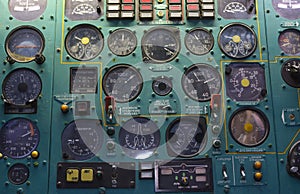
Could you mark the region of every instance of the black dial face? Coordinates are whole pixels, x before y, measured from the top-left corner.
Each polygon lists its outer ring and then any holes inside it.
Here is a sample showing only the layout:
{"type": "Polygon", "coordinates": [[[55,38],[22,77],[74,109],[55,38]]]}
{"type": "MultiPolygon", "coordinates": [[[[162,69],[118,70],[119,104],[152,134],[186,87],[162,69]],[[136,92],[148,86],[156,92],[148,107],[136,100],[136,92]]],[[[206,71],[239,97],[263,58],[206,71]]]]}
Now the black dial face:
{"type": "Polygon", "coordinates": [[[137,117],[131,119],[124,123],[120,130],[119,135],[119,142],[122,147],[123,151],[125,152],[128,157],[136,159],[145,159],[151,156],[160,144],[160,131],[157,125],[151,120],[147,118],[141,117],[137,117]]]}
{"type": "Polygon", "coordinates": [[[298,178],[300,178],[300,141],[299,141],[295,143],[290,150],[288,155],[287,170],[289,174],[298,178]]]}
{"type": "Polygon", "coordinates": [[[103,142],[103,137],[102,133],[103,129],[99,120],[78,119],[78,120],[73,121],[66,126],[62,134],[61,140],[62,144],[63,157],[64,159],[79,160],[87,160],[95,156],[100,150],[102,146],[103,142]]]}
{"type": "Polygon", "coordinates": [[[166,137],[167,144],[168,146],[175,155],[185,157],[191,157],[197,155],[202,150],[205,145],[205,138],[206,128],[205,119],[201,118],[194,119],[188,118],[183,118],[185,117],[177,119],[170,124],[167,130],[166,137]]]}
{"type": "Polygon", "coordinates": [[[212,33],[205,29],[201,28],[195,28],[188,32],[185,37],[185,45],[188,50],[192,53],[196,55],[202,55],[206,54],[213,48],[214,44],[214,38],[212,34],[212,33]]]}
{"type": "Polygon", "coordinates": [[[180,50],[180,44],[178,36],[179,36],[179,31],[176,29],[171,27],[167,28],[156,27],[147,31],[144,35],[142,39],[142,44],[143,60],[146,62],[161,63],[168,62],[174,59],[178,54],[180,50]]]}
{"type": "Polygon", "coordinates": [[[103,81],[103,87],[104,91],[107,96],[113,96],[117,102],[125,103],[134,100],[140,93],[142,89],[143,85],[143,80],[141,74],[133,67],[129,65],[125,65],[121,64],[113,67],[108,70],[104,76],[103,81]]]}
{"type": "Polygon", "coordinates": [[[127,29],[117,29],[110,34],[108,38],[108,46],[112,53],[119,56],[126,56],[132,53],[135,49],[137,45],[137,39],[134,33],[131,31],[127,29]]]}
{"type": "Polygon", "coordinates": [[[35,151],[39,143],[40,135],[39,130],[35,124],[31,121],[29,119],[21,118],[17,118],[10,120],[3,125],[0,132],[0,148],[1,152],[4,155],[14,159],[17,159],[24,158],[28,156],[34,151],[35,151]]]}
{"type": "Polygon", "coordinates": [[[278,43],[281,49],[285,54],[290,55],[299,55],[300,53],[300,31],[295,29],[289,29],[280,33],[278,40],[278,43]]]}
{"type": "Polygon", "coordinates": [[[219,36],[218,40],[219,46],[224,53],[228,56],[236,59],[249,57],[252,53],[253,54],[256,48],[257,44],[257,40],[255,32],[248,26],[244,24],[240,23],[233,23],[235,24],[230,24],[224,27],[220,33],[219,36]]]}
{"type": "Polygon", "coordinates": [[[263,99],[267,94],[265,79],[265,73],[264,68],[257,63],[230,63],[226,68],[226,86],[227,96],[236,101],[258,101],[263,99]]]}
{"type": "Polygon", "coordinates": [[[300,60],[298,59],[291,59],[287,61],[282,65],[281,72],[281,74],[284,81],[289,85],[296,88],[300,88],[300,60]]]}
{"type": "Polygon", "coordinates": [[[213,94],[217,94],[220,92],[222,83],[221,81],[221,77],[218,71],[213,67],[209,65],[205,64],[195,64],[188,68],[185,72],[182,78],[182,87],[187,96],[194,100],[199,101],[206,101],[210,100],[210,99],[213,94]]]}
{"type": "Polygon", "coordinates": [[[10,167],[9,171],[8,172],[8,178],[11,183],[16,185],[20,185],[24,183],[28,180],[30,173],[30,172],[27,166],[23,164],[19,163],[17,163],[10,167]]]}
{"type": "Polygon", "coordinates": [[[230,119],[229,126],[231,134],[234,140],[240,144],[244,146],[252,147],[257,146],[264,142],[267,137],[269,133],[269,123],[267,118],[261,111],[254,109],[246,109],[242,108],[233,113],[232,117],[230,119]]]}
{"type": "Polygon", "coordinates": [[[38,74],[37,73],[30,69],[25,68],[21,68],[13,71],[7,75],[3,82],[2,87],[3,96],[5,101],[6,102],[10,104],[17,105],[25,105],[32,102],[36,100],[40,94],[42,89],[42,82],[38,74]]]}
{"type": "Polygon", "coordinates": [[[67,17],[71,20],[75,21],[82,20],[95,20],[99,19],[101,15],[101,11],[102,11],[100,7],[101,7],[100,2],[102,1],[90,0],[65,0],[65,13],[67,17]]]}
{"type": "Polygon", "coordinates": [[[44,48],[44,38],[41,32],[37,29],[32,27],[24,26],[13,30],[7,37],[5,45],[6,51],[9,56],[14,60],[18,62],[29,62],[34,60],[37,54],[41,54],[44,48]]]}
{"type": "Polygon", "coordinates": [[[67,53],[75,59],[83,61],[85,61],[93,59],[99,55],[103,48],[104,44],[103,36],[99,29],[94,26],[85,24],[83,24],[75,27],[67,34],[65,42],[67,53]]]}
{"type": "Polygon", "coordinates": [[[47,0],[9,0],[9,9],[12,16],[19,20],[24,21],[30,21],[36,19],[41,16],[44,12],[47,6],[47,0]]]}
{"type": "Polygon", "coordinates": [[[157,95],[164,96],[168,94],[172,91],[173,83],[172,85],[172,80],[170,78],[163,76],[155,78],[153,82],[152,83],[152,88],[153,90],[157,95]]]}
{"type": "Polygon", "coordinates": [[[272,0],[272,4],[277,13],[279,13],[280,16],[291,20],[295,20],[300,18],[300,0],[272,0]]]}

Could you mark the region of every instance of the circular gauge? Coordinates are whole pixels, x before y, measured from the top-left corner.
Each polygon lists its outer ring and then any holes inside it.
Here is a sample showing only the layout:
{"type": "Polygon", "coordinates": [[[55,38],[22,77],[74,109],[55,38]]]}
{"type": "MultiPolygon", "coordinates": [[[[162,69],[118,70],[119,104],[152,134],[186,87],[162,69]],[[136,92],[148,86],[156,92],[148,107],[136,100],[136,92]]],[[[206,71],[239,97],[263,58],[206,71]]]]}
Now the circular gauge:
{"type": "Polygon", "coordinates": [[[141,74],[133,67],[129,65],[122,64],[120,65],[114,66],[108,70],[104,76],[103,81],[103,87],[104,91],[107,96],[113,96],[117,102],[125,103],[134,100],[140,93],[142,89],[143,85],[143,80],[141,74]]]}
{"type": "Polygon", "coordinates": [[[44,44],[45,40],[41,32],[37,29],[33,27],[27,26],[24,26],[17,28],[10,32],[6,39],[5,46],[7,54],[15,61],[20,62],[28,62],[33,61],[36,57],[36,55],[41,54],[44,48],[44,44]]]}
{"type": "Polygon", "coordinates": [[[225,71],[226,75],[226,84],[227,96],[236,101],[258,101],[264,98],[267,94],[266,86],[265,81],[265,73],[264,68],[257,63],[232,63],[227,66],[225,71]]]}
{"type": "Polygon", "coordinates": [[[295,29],[287,29],[280,33],[278,40],[278,43],[281,49],[285,54],[290,55],[299,55],[300,53],[300,31],[295,29]]]}
{"type": "Polygon", "coordinates": [[[81,160],[87,160],[95,156],[95,154],[99,152],[102,146],[103,142],[103,137],[102,133],[103,129],[99,120],[83,119],[80,119],[73,121],[66,126],[62,134],[61,140],[62,144],[63,156],[64,159],[81,160]]]}
{"type": "Polygon", "coordinates": [[[160,63],[168,62],[174,59],[178,54],[180,50],[179,31],[178,29],[172,28],[154,27],[146,32],[142,38],[142,46],[143,58],[145,62],[149,62],[160,63]]]}
{"type": "Polygon", "coordinates": [[[197,155],[203,148],[206,142],[204,136],[205,138],[206,128],[205,119],[201,118],[194,119],[185,117],[183,117],[175,120],[170,124],[168,128],[166,133],[166,137],[167,145],[176,156],[178,155],[182,157],[191,157],[197,155]]]}
{"type": "Polygon", "coordinates": [[[290,20],[296,20],[300,18],[300,14],[299,10],[300,6],[300,1],[298,0],[272,0],[272,3],[273,7],[275,10],[281,17],[286,18],[290,20]]]}
{"type": "Polygon", "coordinates": [[[188,96],[194,100],[199,101],[206,101],[210,100],[212,94],[216,94],[220,93],[222,81],[221,83],[221,77],[218,71],[213,67],[209,65],[205,64],[194,64],[186,70],[182,78],[182,87],[187,96],[188,96]]]}
{"type": "Polygon", "coordinates": [[[298,59],[291,59],[287,61],[282,65],[281,72],[281,74],[284,81],[289,85],[296,88],[300,88],[300,60],[298,59]]]}
{"type": "Polygon", "coordinates": [[[250,109],[242,108],[233,113],[233,114],[230,119],[229,126],[231,134],[235,141],[244,146],[252,147],[257,146],[264,142],[267,137],[269,133],[269,123],[267,118],[261,111],[254,109],[250,109]]]}
{"type": "Polygon", "coordinates": [[[289,174],[298,178],[300,178],[300,141],[299,141],[295,143],[290,150],[288,155],[287,170],[289,174]]]}
{"type": "Polygon", "coordinates": [[[94,26],[86,24],[81,24],[71,29],[69,33],[67,34],[65,42],[67,52],[75,59],[83,61],[89,60],[93,59],[99,55],[103,48],[104,44],[103,36],[99,29],[94,26]]]}
{"type": "Polygon", "coordinates": [[[24,118],[15,118],[11,120],[10,120],[3,125],[0,132],[0,149],[3,155],[7,156],[11,158],[16,159],[24,158],[28,156],[34,151],[35,151],[39,143],[40,135],[39,129],[37,127],[33,122],[28,119],[24,118]]]}
{"type": "Polygon", "coordinates": [[[7,103],[15,105],[25,105],[32,102],[36,100],[40,94],[42,89],[42,82],[38,74],[32,70],[30,69],[25,68],[21,68],[13,71],[8,74],[5,78],[2,85],[2,90],[4,99],[7,103]]]}
{"type": "Polygon", "coordinates": [[[171,79],[167,77],[163,76],[155,78],[153,82],[152,83],[152,88],[153,90],[157,95],[164,96],[170,93],[172,90],[173,85],[171,79]]]}
{"type": "Polygon", "coordinates": [[[131,31],[127,29],[117,29],[110,34],[108,38],[108,46],[112,53],[119,56],[126,56],[132,53],[135,49],[137,45],[137,39],[134,33],[131,31]]]}
{"type": "Polygon", "coordinates": [[[36,19],[41,16],[44,12],[47,6],[47,0],[9,0],[9,9],[12,16],[19,20],[24,21],[30,21],[36,19]]]}
{"type": "Polygon", "coordinates": [[[154,122],[147,118],[141,117],[136,117],[127,121],[121,128],[119,134],[119,141],[122,148],[125,153],[130,157],[136,159],[145,159],[151,156],[160,144],[160,131],[158,127],[154,122]]]}
{"type": "Polygon", "coordinates": [[[238,59],[243,58],[249,57],[252,53],[253,54],[256,48],[257,44],[257,40],[255,32],[248,26],[244,24],[240,23],[234,23],[226,26],[222,29],[219,35],[218,42],[221,49],[227,56],[238,59]]]}
{"type": "Polygon", "coordinates": [[[202,55],[206,54],[213,48],[214,44],[214,38],[212,34],[208,30],[201,28],[195,28],[188,32],[185,37],[185,45],[188,50],[192,53],[196,55],[202,55]]]}
{"type": "Polygon", "coordinates": [[[17,163],[10,167],[9,171],[8,172],[8,178],[10,182],[16,185],[20,185],[24,183],[29,179],[29,175],[30,173],[28,167],[26,165],[19,163],[17,163]]]}

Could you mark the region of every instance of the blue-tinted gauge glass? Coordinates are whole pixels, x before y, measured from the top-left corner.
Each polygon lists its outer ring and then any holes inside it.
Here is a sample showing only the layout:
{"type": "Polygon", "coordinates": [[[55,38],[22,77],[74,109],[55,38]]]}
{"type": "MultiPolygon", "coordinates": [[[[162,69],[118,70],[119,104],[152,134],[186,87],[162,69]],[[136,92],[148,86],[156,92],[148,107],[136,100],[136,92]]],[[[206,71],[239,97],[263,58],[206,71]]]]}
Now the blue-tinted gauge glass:
{"type": "Polygon", "coordinates": [[[36,100],[40,94],[42,89],[42,82],[38,74],[34,71],[30,69],[25,68],[21,68],[13,71],[7,75],[2,84],[2,90],[5,102],[15,105],[25,105],[32,102],[36,100]]]}
{"type": "Polygon", "coordinates": [[[240,23],[235,23],[225,26],[220,32],[218,40],[219,46],[223,53],[232,58],[238,59],[243,58],[249,57],[252,53],[253,54],[256,49],[257,44],[257,40],[255,32],[248,26],[244,24],[240,23]]]}
{"type": "Polygon", "coordinates": [[[43,14],[47,6],[47,0],[9,0],[9,9],[12,16],[19,20],[24,21],[31,21],[38,18],[39,17],[43,14]]]}
{"type": "Polygon", "coordinates": [[[272,0],[272,4],[277,13],[282,17],[292,20],[295,20],[300,18],[300,0],[272,0]]]}
{"type": "Polygon", "coordinates": [[[41,32],[38,30],[32,27],[24,26],[25,27],[18,28],[12,31],[8,36],[6,40],[6,51],[9,56],[13,59],[18,62],[29,62],[35,59],[36,54],[41,54],[44,48],[44,38],[41,32]]]}
{"type": "Polygon", "coordinates": [[[10,120],[3,125],[0,131],[0,149],[2,154],[11,158],[16,159],[24,158],[28,156],[34,151],[35,151],[39,143],[40,135],[39,129],[37,127],[33,122],[28,119],[24,118],[16,118],[11,120],[10,120]]]}

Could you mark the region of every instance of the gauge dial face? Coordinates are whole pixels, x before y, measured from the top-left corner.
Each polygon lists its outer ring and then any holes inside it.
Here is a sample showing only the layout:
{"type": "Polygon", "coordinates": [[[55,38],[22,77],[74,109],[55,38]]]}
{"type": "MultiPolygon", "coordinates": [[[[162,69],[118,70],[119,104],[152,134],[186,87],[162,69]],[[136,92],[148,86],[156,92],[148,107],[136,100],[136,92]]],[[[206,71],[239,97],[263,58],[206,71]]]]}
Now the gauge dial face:
{"type": "Polygon", "coordinates": [[[82,24],[77,26],[70,30],[66,37],[65,43],[68,54],[76,60],[85,61],[93,59],[99,55],[103,48],[104,44],[103,35],[99,30],[99,29],[94,26],[85,24],[82,24]]]}
{"type": "Polygon", "coordinates": [[[103,137],[102,133],[103,129],[99,120],[78,119],[78,120],[73,121],[66,126],[62,134],[61,141],[62,143],[63,159],[82,160],[87,160],[95,156],[100,150],[102,146],[103,142],[103,137]]]}
{"type": "Polygon", "coordinates": [[[36,19],[41,16],[44,12],[47,6],[47,0],[9,0],[9,9],[12,16],[19,20],[24,21],[30,21],[36,19]]]}
{"type": "Polygon", "coordinates": [[[201,28],[195,28],[188,32],[185,37],[185,45],[188,50],[192,53],[196,55],[202,55],[206,54],[213,48],[214,44],[214,38],[212,34],[208,30],[201,28]]]}
{"type": "Polygon", "coordinates": [[[255,32],[248,26],[244,24],[240,23],[233,23],[235,24],[230,24],[224,27],[220,33],[219,36],[218,40],[219,46],[224,53],[228,56],[237,59],[249,57],[252,53],[253,54],[256,49],[257,44],[257,40],[255,32]]]}
{"type": "Polygon", "coordinates": [[[168,62],[174,59],[178,54],[180,50],[179,31],[178,29],[172,28],[171,27],[167,28],[158,27],[154,27],[146,32],[143,37],[142,40],[142,46],[143,60],[146,62],[157,63],[161,63],[168,62]]]}
{"type": "Polygon", "coordinates": [[[281,49],[285,54],[290,55],[299,55],[300,53],[300,31],[295,29],[289,29],[280,33],[278,40],[278,43],[281,49]]]}
{"type": "Polygon", "coordinates": [[[101,8],[100,2],[102,1],[88,0],[66,0],[65,3],[65,13],[68,18],[73,21],[84,20],[95,20],[99,19],[101,14],[101,11],[100,6],[101,8]]]}
{"type": "Polygon", "coordinates": [[[172,80],[168,77],[163,76],[155,78],[153,82],[152,83],[152,88],[154,92],[158,95],[163,96],[168,95],[172,90],[172,86],[173,88],[172,80]]]}
{"type": "Polygon", "coordinates": [[[257,63],[230,63],[226,68],[226,86],[227,96],[236,101],[258,101],[263,99],[267,94],[265,79],[265,73],[264,68],[257,63]]]}
{"type": "Polygon", "coordinates": [[[199,101],[206,101],[210,100],[210,99],[213,94],[217,94],[220,92],[222,83],[221,81],[221,77],[218,71],[213,67],[209,65],[205,64],[195,64],[188,68],[185,72],[182,78],[182,87],[187,96],[194,100],[199,101]]]}
{"type": "Polygon", "coordinates": [[[44,48],[44,42],[45,42],[44,38],[42,34],[38,29],[32,27],[26,26],[22,26],[24,27],[17,28],[12,31],[7,37],[5,45],[6,51],[9,56],[14,60],[18,62],[29,62],[34,60],[37,54],[41,54],[44,48]]]}
{"type": "Polygon", "coordinates": [[[218,0],[218,11],[219,15],[226,19],[249,19],[255,15],[256,11],[256,9],[255,0],[233,0],[235,1],[229,0],[218,0]]]}
{"type": "Polygon", "coordinates": [[[298,59],[291,59],[287,61],[282,65],[281,72],[281,74],[284,81],[289,85],[296,88],[300,88],[300,60],[298,59]]]}
{"type": "Polygon", "coordinates": [[[166,133],[166,137],[167,145],[176,156],[187,157],[192,157],[198,154],[202,150],[205,145],[205,138],[206,128],[205,119],[203,118],[192,119],[192,118],[183,117],[175,120],[170,124],[168,128],[166,133]]]}
{"type": "Polygon", "coordinates": [[[147,118],[141,117],[136,117],[131,119],[124,123],[120,130],[119,135],[119,142],[122,147],[123,151],[125,152],[128,157],[136,159],[145,159],[150,157],[158,147],[160,143],[160,131],[157,125],[151,120],[147,118]]]}
{"type": "Polygon", "coordinates": [[[127,29],[117,29],[110,34],[108,38],[108,46],[112,53],[119,56],[126,56],[130,54],[136,49],[137,43],[137,39],[134,33],[131,31],[127,29]]]}
{"type": "Polygon", "coordinates": [[[28,180],[30,172],[27,166],[23,164],[19,163],[17,163],[10,167],[9,171],[8,172],[8,178],[11,183],[16,185],[20,185],[24,183],[28,180]]]}
{"type": "Polygon", "coordinates": [[[288,155],[287,170],[289,174],[298,178],[300,178],[300,141],[299,141],[295,143],[290,150],[288,155]]]}
{"type": "Polygon", "coordinates": [[[252,147],[257,146],[264,142],[267,137],[269,133],[269,123],[267,118],[261,111],[254,109],[248,109],[242,108],[233,113],[232,117],[230,119],[229,126],[231,134],[234,140],[240,144],[244,146],[252,147]]]}
{"type": "Polygon", "coordinates": [[[39,129],[37,127],[33,122],[28,119],[22,118],[17,118],[10,120],[3,125],[0,132],[0,149],[3,154],[4,155],[14,159],[18,159],[27,157],[28,156],[34,151],[35,151],[39,143],[40,135],[39,129]]]}
{"type": "Polygon", "coordinates": [[[36,100],[40,94],[42,89],[42,82],[38,74],[32,70],[30,69],[25,68],[21,68],[13,71],[7,75],[3,82],[2,86],[2,90],[5,101],[6,102],[10,104],[17,105],[25,105],[32,102],[36,100]]]}
{"type": "Polygon", "coordinates": [[[141,74],[133,67],[129,65],[121,64],[119,65],[114,66],[108,70],[104,76],[103,81],[103,89],[106,95],[109,96],[113,96],[117,102],[125,103],[134,100],[140,93],[142,89],[143,85],[143,80],[141,74]]]}
{"type": "Polygon", "coordinates": [[[272,4],[277,13],[282,17],[292,20],[295,20],[300,18],[300,0],[272,0],[272,4]]]}

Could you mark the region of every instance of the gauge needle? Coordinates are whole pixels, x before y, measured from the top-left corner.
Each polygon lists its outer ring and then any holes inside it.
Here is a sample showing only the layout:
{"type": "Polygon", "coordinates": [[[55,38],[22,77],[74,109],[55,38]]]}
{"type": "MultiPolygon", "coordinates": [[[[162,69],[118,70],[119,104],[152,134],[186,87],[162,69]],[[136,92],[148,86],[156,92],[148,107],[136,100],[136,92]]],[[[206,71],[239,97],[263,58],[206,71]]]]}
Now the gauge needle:
{"type": "Polygon", "coordinates": [[[223,37],[230,39],[234,38],[226,35],[223,37]]]}
{"type": "Polygon", "coordinates": [[[290,43],[286,43],[281,45],[281,46],[285,47],[289,45],[290,45],[290,43]]]}
{"type": "Polygon", "coordinates": [[[76,36],[74,38],[80,41],[81,41],[81,38],[80,38],[76,36]]]}
{"type": "Polygon", "coordinates": [[[24,45],[20,45],[15,47],[16,48],[37,48],[39,46],[33,45],[28,46],[24,45]]]}
{"type": "Polygon", "coordinates": [[[174,52],[173,52],[169,49],[165,47],[164,46],[164,50],[165,50],[171,53],[172,54],[174,54],[174,52]]]}
{"type": "Polygon", "coordinates": [[[28,133],[22,135],[21,137],[23,138],[31,134],[30,130],[28,133]]]}
{"type": "Polygon", "coordinates": [[[194,71],[193,73],[195,77],[196,77],[197,81],[201,81],[198,77],[196,73],[194,71]]]}
{"type": "Polygon", "coordinates": [[[134,75],[132,75],[124,82],[127,83],[133,78],[134,78],[134,75]]]}
{"type": "Polygon", "coordinates": [[[199,40],[199,39],[195,33],[194,35],[195,39],[198,40],[199,40]]]}
{"type": "Polygon", "coordinates": [[[203,82],[205,83],[205,84],[211,81],[215,80],[215,78],[210,78],[212,79],[209,79],[203,82]]]}

